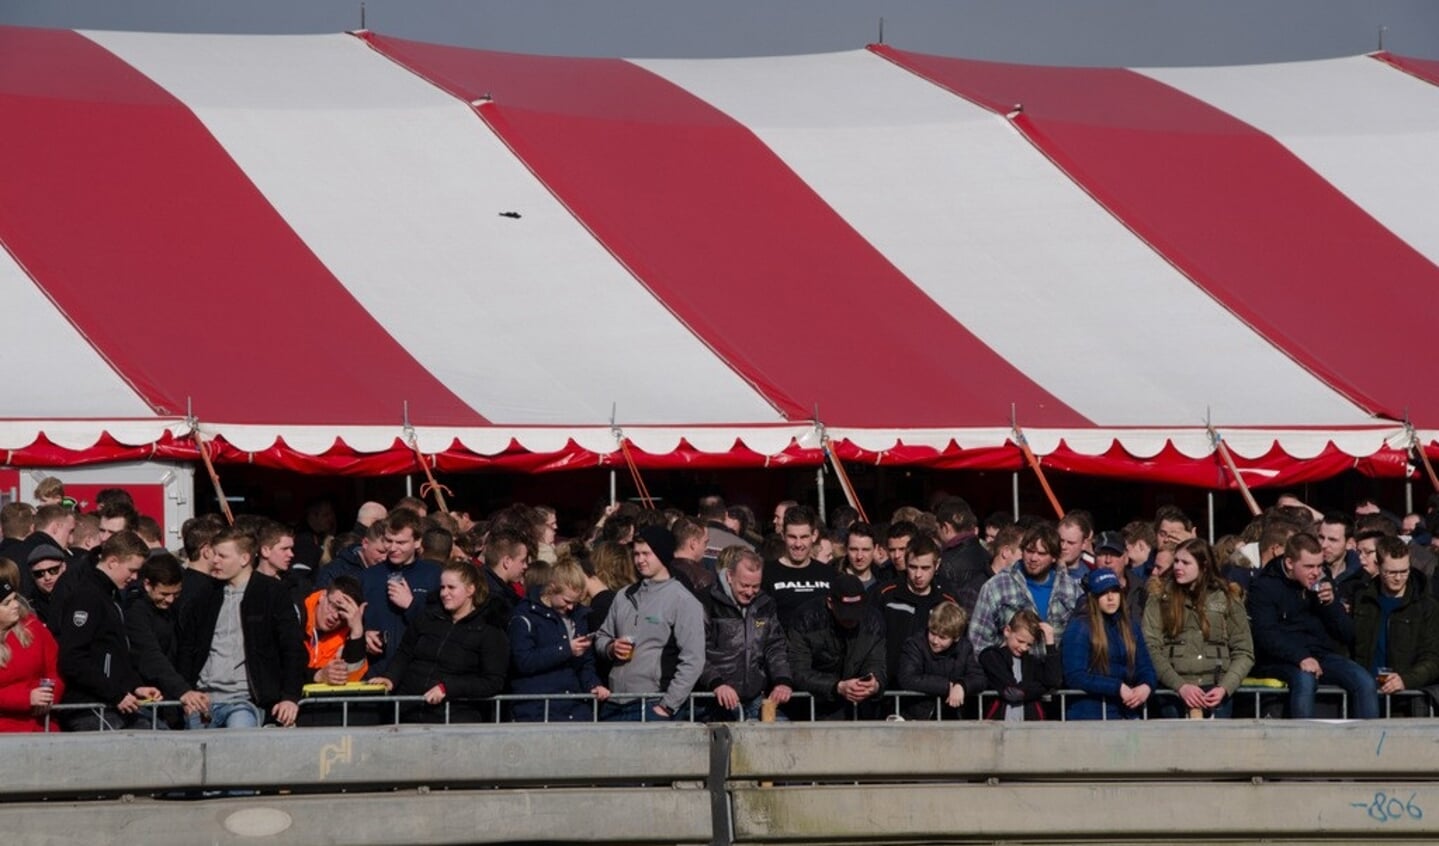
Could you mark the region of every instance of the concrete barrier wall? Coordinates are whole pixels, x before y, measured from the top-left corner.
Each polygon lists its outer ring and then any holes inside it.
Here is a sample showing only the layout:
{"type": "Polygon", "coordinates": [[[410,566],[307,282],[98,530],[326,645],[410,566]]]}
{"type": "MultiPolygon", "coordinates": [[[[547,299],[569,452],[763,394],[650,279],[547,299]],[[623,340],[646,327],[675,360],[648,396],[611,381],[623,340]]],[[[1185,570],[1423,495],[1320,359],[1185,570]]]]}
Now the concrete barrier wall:
{"type": "Polygon", "coordinates": [[[1140,783],[1125,784],[875,785],[860,787],[753,788],[733,790],[735,842],[878,840],[885,842],[1016,838],[1109,841],[1124,837],[1167,843],[1198,838],[1292,838],[1305,842],[1328,837],[1427,838],[1432,842],[1439,810],[1439,791],[1432,782],[1387,782],[1382,785],[1323,782],[1295,783],[1140,783]],[[1373,812],[1376,794],[1384,794],[1380,813],[1373,812]]]}
{"type": "Polygon", "coordinates": [[[1187,720],[1155,724],[1108,722],[1062,724],[930,723],[819,725],[736,724],[733,728],[732,778],[766,778],[781,774],[791,777],[842,780],[863,772],[867,780],[933,778],[1121,778],[1333,776],[1431,777],[1439,765],[1439,721],[1417,720],[1339,723],[1187,720]]]}
{"type": "Polygon", "coordinates": [[[362,846],[520,842],[577,843],[598,840],[621,843],[709,843],[711,836],[708,794],[702,790],[678,790],[666,787],[603,793],[580,789],[415,792],[170,801],[148,800],[0,805],[0,839],[8,846],[93,846],[112,843],[127,846],[196,846],[200,844],[340,844],[362,846]]]}
{"type": "Polygon", "coordinates": [[[1439,843],[1439,721],[1368,723],[1177,722],[1170,724],[920,724],[667,726],[467,726],[0,737],[0,760],[7,764],[0,813],[4,843],[291,843],[646,842],[650,843],[913,842],[960,839],[1057,838],[1098,842],[1133,836],[1167,842],[1180,832],[1191,838],[1406,839],[1439,843]],[[269,795],[254,798],[153,799],[171,792],[258,787],[269,795]]]}
{"type": "Polygon", "coordinates": [[[269,729],[198,732],[114,732],[62,735],[23,735],[0,737],[0,757],[9,772],[3,787],[7,794],[57,796],[93,793],[143,793],[194,788],[269,787],[328,790],[328,786],[381,786],[502,784],[558,784],[617,780],[666,782],[704,779],[709,769],[709,730],[703,725],[623,726],[535,726],[467,726],[284,730],[269,729]]]}

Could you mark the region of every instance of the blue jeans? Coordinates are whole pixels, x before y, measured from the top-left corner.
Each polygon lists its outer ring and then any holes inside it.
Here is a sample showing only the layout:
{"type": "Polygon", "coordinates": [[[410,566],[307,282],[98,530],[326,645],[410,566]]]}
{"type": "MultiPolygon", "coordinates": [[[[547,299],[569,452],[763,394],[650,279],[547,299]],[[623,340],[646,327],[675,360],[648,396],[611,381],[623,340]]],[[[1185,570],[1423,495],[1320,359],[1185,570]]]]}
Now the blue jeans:
{"type": "MultiPolygon", "coordinates": [[[[711,722],[725,722],[738,721],[742,710],[744,721],[759,721],[761,717],[761,710],[765,698],[765,694],[759,694],[747,702],[742,702],[739,707],[732,709],[723,708],[717,701],[711,701],[703,714],[705,719],[711,722]]],[[[775,722],[789,721],[789,717],[781,711],[776,711],[775,722]]]]}
{"type": "Polygon", "coordinates": [[[1308,719],[1313,717],[1316,688],[1320,682],[1341,687],[1348,692],[1350,718],[1375,719],[1380,716],[1376,680],[1374,676],[1355,662],[1334,654],[1327,654],[1316,658],[1322,670],[1322,676],[1318,678],[1294,665],[1274,667],[1276,677],[1281,678],[1290,688],[1290,717],[1296,719],[1308,719]]]}
{"type": "Polygon", "coordinates": [[[202,715],[198,713],[186,715],[186,729],[256,728],[264,724],[264,713],[254,704],[246,700],[212,701],[209,723],[202,722],[202,715]]]}
{"type": "MultiPolygon", "coordinates": [[[[607,702],[602,704],[600,712],[600,721],[638,722],[663,723],[689,720],[689,703],[687,702],[673,715],[666,717],[657,714],[652,710],[660,701],[659,697],[642,699],[637,699],[618,702],[607,702]]],[[[697,708],[697,712],[702,716],[704,711],[697,708]]]]}
{"type": "MultiPolygon", "coordinates": [[[[1186,703],[1179,697],[1166,695],[1162,697],[1152,697],[1149,701],[1149,713],[1163,719],[1179,719],[1188,718],[1189,709],[1186,703]]],[[[1205,718],[1226,719],[1232,718],[1234,706],[1233,696],[1226,696],[1219,706],[1213,709],[1205,709],[1204,714],[1205,718]]],[[[1200,685],[1201,690],[1208,692],[1214,689],[1218,685],[1200,685]]]]}

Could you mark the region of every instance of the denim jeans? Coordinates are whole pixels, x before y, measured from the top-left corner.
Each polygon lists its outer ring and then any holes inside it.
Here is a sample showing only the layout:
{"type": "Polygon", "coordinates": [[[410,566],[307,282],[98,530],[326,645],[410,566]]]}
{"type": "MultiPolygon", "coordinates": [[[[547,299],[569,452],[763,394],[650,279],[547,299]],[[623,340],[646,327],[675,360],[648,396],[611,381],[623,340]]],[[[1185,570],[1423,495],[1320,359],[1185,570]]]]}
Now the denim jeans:
{"type": "MultiPolygon", "coordinates": [[[[1162,697],[1151,697],[1149,704],[1150,713],[1162,719],[1178,719],[1187,718],[1190,710],[1187,704],[1179,697],[1166,695],[1162,697]]],[[[1219,706],[1213,709],[1205,709],[1204,718],[1227,719],[1232,718],[1234,706],[1233,696],[1226,696],[1219,706]]],[[[1199,685],[1206,693],[1214,689],[1217,685],[1199,685]]]]}
{"type": "Polygon", "coordinates": [[[256,728],[264,724],[264,713],[254,704],[246,700],[224,700],[212,702],[208,724],[202,721],[202,715],[198,713],[186,715],[186,729],[256,728]]]}
{"type": "Polygon", "coordinates": [[[167,727],[163,720],[155,720],[152,709],[144,708],[130,714],[123,714],[111,706],[101,709],[87,709],[71,713],[62,718],[52,715],[52,721],[58,721],[67,732],[135,730],[163,729],[167,727]]]}
{"type": "Polygon", "coordinates": [[[1323,673],[1318,678],[1294,665],[1275,667],[1275,676],[1283,680],[1290,689],[1290,717],[1296,719],[1313,718],[1316,688],[1321,683],[1342,687],[1348,692],[1349,718],[1374,719],[1380,717],[1376,681],[1374,676],[1355,662],[1334,654],[1327,654],[1316,658],[1323,673]]]}
{"type": "MultiPolygon", "coordinates": [[[[658,716],[652,709],[660,702],[659,696],[642,700],[637,699],[618,702],[607,702],[601,705],[600,718],[603,721],[667,723],[665,722],[685,721],[689,719],[689,704],[682,705],[678,711],[669,717],[658,716]]],[[[703,712],[697,709],[702,716],[703,712]]]]}
{"type": "MultiPolygon", "coordinates": [[[[742,710],[744,721],[759,721],[761,717],[761,711],[765,698],[765,694],[759,694],[747,702],[742,702],[739,707],[732,709],[726,709],[719,705],[717,701],[709,703],[704,713],[704,718],[711,722],[727,722],[738,721],[742,710]]],[[[775,722],[782,722],[789,721],[789,717],[781,711],[776,711],[775,722]]]]}

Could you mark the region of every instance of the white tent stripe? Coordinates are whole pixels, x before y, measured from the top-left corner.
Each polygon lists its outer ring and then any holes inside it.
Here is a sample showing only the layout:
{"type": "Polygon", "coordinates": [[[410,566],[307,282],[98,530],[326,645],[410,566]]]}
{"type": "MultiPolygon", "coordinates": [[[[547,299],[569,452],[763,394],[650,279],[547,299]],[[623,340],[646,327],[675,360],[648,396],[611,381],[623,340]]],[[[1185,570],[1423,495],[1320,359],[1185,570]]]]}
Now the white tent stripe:
{"type": "MultiPolygon", "coordinates": [[[[676,320],[595,241],[468,108],[349,36],[210,36],[88,32],[90,37],[162,85],[192,110],[298,234],[362,305],[425,367],[491,422],[511,424],[592,424],[608,421],[615,404],[621,417],[655,423],[778,422],[779,413],[676,320]],[[655,390],[657,361],[685,378],[667,378],[663,390],[655,390]]],[[[335,338],[320,343],[364,344],[365,338],[335,338]]],[[[324,332],[323,315],[316,315],[316,332],[324,332]]]]}
{"type": "Polygon", "coordinates": [[[1223,309],[1098,205],[1000,118],[863,51],[823,55],[731,60],[647,60],[638,63],[689,90],[748,126],[847,220],[949,313],[1032,379],[1101,426],[1152,425],[1197,426],[1207,419],[1235,425],[1361,424],[1367,416],[1223,309]]]}
{"type": "MultiPolygon", "coordinates": [[[[7,393],[7,414],[34,418],[105,418],[152,417],[154,412],[59,311],[4,248],[0,246],[0,300],[4,305],[8,349],[23,362],[34,362],[7,393]]],[[[33,442],[36,432],[31,426],[28,435],[18,434],[11,442],[19,441],[18,446],[0,445],[6,448],[20,448],[33,442]]],[[[137,327],[137,331],[158,331],[156,327],[137,327]]],[[[92,436],[85,447],[95,443],[92,436]]]]}

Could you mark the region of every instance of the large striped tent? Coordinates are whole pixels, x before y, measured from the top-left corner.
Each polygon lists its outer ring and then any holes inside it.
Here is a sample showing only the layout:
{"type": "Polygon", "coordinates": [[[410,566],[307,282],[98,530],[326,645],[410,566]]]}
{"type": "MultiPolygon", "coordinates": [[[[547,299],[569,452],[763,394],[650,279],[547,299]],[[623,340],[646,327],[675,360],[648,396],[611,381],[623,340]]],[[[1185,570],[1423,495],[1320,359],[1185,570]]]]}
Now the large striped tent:
{"type": "Polygon", "coordinates": [[[1429,381],[1431,334],[1439,323],[1439,64],[1383,54],[1260,66],[1122,69],[1018,66],[910,53],[887,46],[820,55],[714,60],[583,59],[509,54],[411,42],[368,32],[319,36],[204,36],[0,28],[0,262],[10,379],[0,423],[0,464],[39,465],[194,456],[201,437],[218,458],[317,472],[385,473],[413,466],[412,443],[444,470],[501,467],[529,472],[614,462],[623,442],[641,466],[743,466],[820,463],[826,442],[845,460],[958,468],[1017,468],[1019,435],[1051,468],[1222,487],[1234,484],[1215,454],[1220,436],[1251,486],[1287,484],[1356,468],[1382,476],[1405,473],[1414,441],[1435,448],[1439,400],[1429,381]]]}

